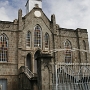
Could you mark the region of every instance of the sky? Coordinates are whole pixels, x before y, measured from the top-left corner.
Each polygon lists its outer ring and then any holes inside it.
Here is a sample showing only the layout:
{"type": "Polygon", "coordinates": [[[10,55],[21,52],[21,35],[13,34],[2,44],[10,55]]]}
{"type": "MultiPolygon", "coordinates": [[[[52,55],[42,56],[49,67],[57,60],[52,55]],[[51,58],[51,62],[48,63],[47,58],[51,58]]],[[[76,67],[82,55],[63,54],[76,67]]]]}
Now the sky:
{"type": "MultiPolygon", "coordinates": [[[[89,41],[90,43],[90,0],[42,0],[42,8],[45,13],[50,20],[52,14],[55,14],[56,18],[56,23],[59,24],[60,27],[65,28],[71,29],[82,28],[87,29],[88,33],[89,41]]],[[[25,5],[27,1],[28,0],[0,0],[0,20],[5,21],[13,21],[13,20],[18,18],[18,10],[21,9],[22,9],[23,13],[23,17],[26,14],[25,5]]]]}

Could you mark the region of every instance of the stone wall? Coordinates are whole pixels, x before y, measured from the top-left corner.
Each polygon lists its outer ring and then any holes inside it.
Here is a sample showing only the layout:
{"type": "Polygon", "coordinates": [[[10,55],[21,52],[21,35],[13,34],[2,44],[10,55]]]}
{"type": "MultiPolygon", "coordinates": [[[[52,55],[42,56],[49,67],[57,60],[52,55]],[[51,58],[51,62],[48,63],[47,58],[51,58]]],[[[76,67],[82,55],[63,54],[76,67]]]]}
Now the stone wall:
{"type": "MultiPolygon", "coordinates": [[[[43,90],[51,90],[52,80],[52,71],[50,66],[49,65],[51,62],[54,63],[58,62],[65,63],[65,51],[61,51],[53,52],[53,49],[64,49],[64,45],[66,40],[68,40],[70,41],[72,45],[72,50],[73,48],[89,50],[88,35],[87,30],[85,29],[77,29],[75,30],[71,29],[67,29],[59,27],[60,26],[56,24],[55,15],[52,15],[51,18],[51,22],[46,16],[41,9],[34,8],[32,11],[23,17],[22,16],[22,10],[20,9],[18,13],[18,20],[15,19],[13,22],[8,22],[0,21],[0,35],[4,33],[5,34],[7,35],[8,39],[8,61],[6,62],[0,62],[0,79],[6,79],[7,81],[7,90],[18,90],[18,71],[21,66],[26,66],[26,58],[28,53],[30,53],[31,57],[32,67],[32,71],[34,74],[35,56],[34,56],[39,49],[41,55],[42,53],[47,55],[48,54],[52,55],[53,59],[49,62],[47,58],[46,58],[47,56],[40,61],[42,62],[37,64],[41,66],[40,69],[41,70],[40,73],[38,75],[38,85],[39,83],[41,84],[40,88],[43,90]],[[37,47],[34,47],[34,29],[37,24],[41,26],[42,31],[41,36],[42,34],[42,46],[41,48],[37,47]],[[28,48],[26,48],[26,36],[28,31],[32,32],[31,33],[31,46],[28,50],[28,48]],[[45,35],[46,31],[49,35],[49,49],[46,50],[45,47],[45,35]],[[38,10],[41,12],[41,17],[36,17],[34,14],[34,13],[37,9],[38,10]],[[84,43],[83,43],[85,40],[85,46],[84,43]],[[51,51],[52,49],[52,53],[51,51]],[[42,82],[39,82],[40,81],[42,82]]],[[[89,58],[89,54],[87,52],[87,61],[85,61],[85,52],[77,51],[77,50],[72,53],[72,62],[75,63],[81,62],[83,63],[90,62],[89,58]]],[[[24,75],[23,77],[22,75],[21,77],[25,79],[24,75]]],[[[25,81],[29,82],[28,80],[25,81]]],[[[20,83],[22,83],[21,81],[20,83]]],[[[34,82],[33,84],[35,84],[34,82]]]]}

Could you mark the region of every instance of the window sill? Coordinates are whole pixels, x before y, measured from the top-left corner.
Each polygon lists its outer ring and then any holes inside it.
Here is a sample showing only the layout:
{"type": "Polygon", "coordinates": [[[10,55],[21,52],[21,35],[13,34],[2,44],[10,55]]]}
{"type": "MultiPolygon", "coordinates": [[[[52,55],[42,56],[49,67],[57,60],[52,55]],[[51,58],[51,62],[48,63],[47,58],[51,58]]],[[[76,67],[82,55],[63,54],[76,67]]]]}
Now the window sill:
{"type": "Polygon", "coordinates": [[[32,48],[30,47],[26,47],[26,50],[30,50],[32,48]]]}
{"type": "Polygon", "coordinates": [[[7,61],[0,61],[0,63],[7,63],[7,61]]]}
{"type": "Polygon", "coordinates": [[[2,61],[1,62],[0,60],[0,64],[9,64],[18,65],[12,62],[2,61]]]}
{"type": "Polygon", "coordinates": [[[45,51],[49,50],[49,48],[45,48],[45,51]]]}

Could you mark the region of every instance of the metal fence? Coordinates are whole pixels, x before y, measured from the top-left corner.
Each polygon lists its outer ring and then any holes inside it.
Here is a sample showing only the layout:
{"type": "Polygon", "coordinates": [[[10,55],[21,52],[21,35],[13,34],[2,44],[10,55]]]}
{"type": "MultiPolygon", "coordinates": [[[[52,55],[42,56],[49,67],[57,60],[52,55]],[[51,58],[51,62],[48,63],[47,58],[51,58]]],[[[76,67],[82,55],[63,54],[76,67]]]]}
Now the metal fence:
{"type": "Polygon", "coordinates": [[[52,65],[53,75],[53,82],[52,80],[53,84],[52,86],[53,90],[90,90],[90,64],[88,63],[69,63],[71,64],[67,63],[69,64],[65,63],[59,63],[55,65],[55,64],[52,65]]]}

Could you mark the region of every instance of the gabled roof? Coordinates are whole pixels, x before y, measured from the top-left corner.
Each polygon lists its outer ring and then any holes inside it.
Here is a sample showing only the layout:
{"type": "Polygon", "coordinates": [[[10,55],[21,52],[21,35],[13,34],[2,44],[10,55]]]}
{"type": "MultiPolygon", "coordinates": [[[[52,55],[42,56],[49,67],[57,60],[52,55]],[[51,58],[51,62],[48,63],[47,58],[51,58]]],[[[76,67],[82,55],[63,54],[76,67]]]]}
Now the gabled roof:
{"type": "Polygon", "coordinates": [[[50,21],[48,17],[47,17],[41,8],[34,7],[30,12],[23,17],[23,19],[24,19],[30,15],[30,14],[36,10],[42,11],[41,12],[46,18],[50,23],[50,21]]]}

